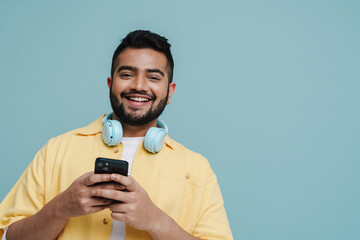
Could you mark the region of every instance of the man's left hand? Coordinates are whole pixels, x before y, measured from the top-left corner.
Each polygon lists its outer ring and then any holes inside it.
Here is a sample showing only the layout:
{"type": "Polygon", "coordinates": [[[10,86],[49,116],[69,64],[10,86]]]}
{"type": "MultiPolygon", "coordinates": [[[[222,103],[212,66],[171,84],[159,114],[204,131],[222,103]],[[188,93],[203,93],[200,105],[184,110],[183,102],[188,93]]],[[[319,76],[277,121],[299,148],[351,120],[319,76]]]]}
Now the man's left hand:
{"type": "Polygon", "coordinates": [[[126,191],[120,191],[108,189],[98,189],[93,191],[91,195],[95,196],[110,199],[118,201],[110,205],[109,207],[112,212],[112,218],[119,221],[124,222],[129,225],[137,229],[148,231],[148,232],[157,228],[161,226],[156,226],[160,223],[161,218],[166,214],[159,209],[151,200],[147,193],[134,178],[130,176],[126,177],[118,174],[112,174],[110,178],[126,187],[126,191]]]}
{"type": "Polygon", "coordinates": [[[95,196],[115,200],[118,202],[110,204],[110,209],[112,212],[112,218],[125,223],[137,229],[147,231],[154,240],[166,239],[170,240],[174,239],[189,240],[193,240],[200,239],[191,235],[184,230],[169,216],[156,206],[151,200],[147,193],[134,178],[130,176],[126,177],[118,174],[112,174],[110,179],[125,186],[126,191],[122,191],[110,189],[97,189],[92,191],[92,195],[95,196]]]}

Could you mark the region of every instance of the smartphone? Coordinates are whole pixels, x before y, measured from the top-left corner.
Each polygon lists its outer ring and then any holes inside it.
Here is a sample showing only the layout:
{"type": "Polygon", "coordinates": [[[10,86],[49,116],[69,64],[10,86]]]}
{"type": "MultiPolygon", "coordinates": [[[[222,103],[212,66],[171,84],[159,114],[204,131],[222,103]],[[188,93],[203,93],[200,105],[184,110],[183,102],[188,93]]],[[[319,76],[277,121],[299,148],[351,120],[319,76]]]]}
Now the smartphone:
{"type": "Polygon", "coordinates": [[[95,163],[95,174],[104,174],[104,173],[108,174],[115,173],[120,174],[126,176],[128,176],[128,162],[124,160],[111,159],[109,158],[97,157],[95,163]]]}

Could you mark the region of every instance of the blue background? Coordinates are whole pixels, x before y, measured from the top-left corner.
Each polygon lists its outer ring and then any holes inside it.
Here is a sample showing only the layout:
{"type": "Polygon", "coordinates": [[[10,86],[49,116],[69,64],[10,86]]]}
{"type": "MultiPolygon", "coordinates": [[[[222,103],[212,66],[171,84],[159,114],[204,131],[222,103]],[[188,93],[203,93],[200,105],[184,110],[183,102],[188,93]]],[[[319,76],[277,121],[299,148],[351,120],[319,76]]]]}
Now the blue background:
{"type": "Polygon", "coordinates": [[[90,123],[103,113],[111,111],[106,80],[110,73],[111,57],[120,40],[129,32],[136,29],[149,29],[165,36],[170,40],[175,61],[174,80],[177,84],[176,92],[163,117],[170,129],[170,135],[188,147],[207,156],[218,177],[234,238],[255,240],[322,239],[360,239],[360,96],[360,2],[347,0],[329,1],[259,1],[90,1],[11,1],[1,0],[0,5],[0,149],[0,199],[4,198],[39,149],[52,137],[90,123]]]}

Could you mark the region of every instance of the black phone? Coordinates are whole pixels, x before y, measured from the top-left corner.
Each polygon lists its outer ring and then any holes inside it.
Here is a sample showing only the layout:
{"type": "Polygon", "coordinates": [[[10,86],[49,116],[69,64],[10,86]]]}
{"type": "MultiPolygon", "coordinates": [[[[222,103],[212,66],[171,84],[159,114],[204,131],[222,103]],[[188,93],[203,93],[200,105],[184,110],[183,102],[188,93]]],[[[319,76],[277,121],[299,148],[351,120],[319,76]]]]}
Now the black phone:
{"type": "Polygon", "coordinates": [[[111,159],[109,158],[97,157],[95,163],[95,174],[104,174],[104,173],[108,174],[115,173],[120,174],[126,176],[128,176],[128,162],[124,160],[111,159]]]}

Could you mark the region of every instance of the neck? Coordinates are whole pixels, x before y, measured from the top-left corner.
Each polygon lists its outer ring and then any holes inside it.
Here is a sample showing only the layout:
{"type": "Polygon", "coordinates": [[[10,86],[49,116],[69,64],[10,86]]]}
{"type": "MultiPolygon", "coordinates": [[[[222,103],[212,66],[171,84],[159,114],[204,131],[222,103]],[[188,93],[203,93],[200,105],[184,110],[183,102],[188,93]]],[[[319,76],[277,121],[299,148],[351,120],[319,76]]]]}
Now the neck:
{"type": "Polygon", "coordinates": [[[120,120],[114,113],[113,116],[113,120],[117,120],[120,121],[123,129],[123,137],[144,137],[149,129],[152,127],[156,127],[157,125],[157,119],[143,125],[137,126],[135,126],[129,125],[121,121],[120,120]]]}

